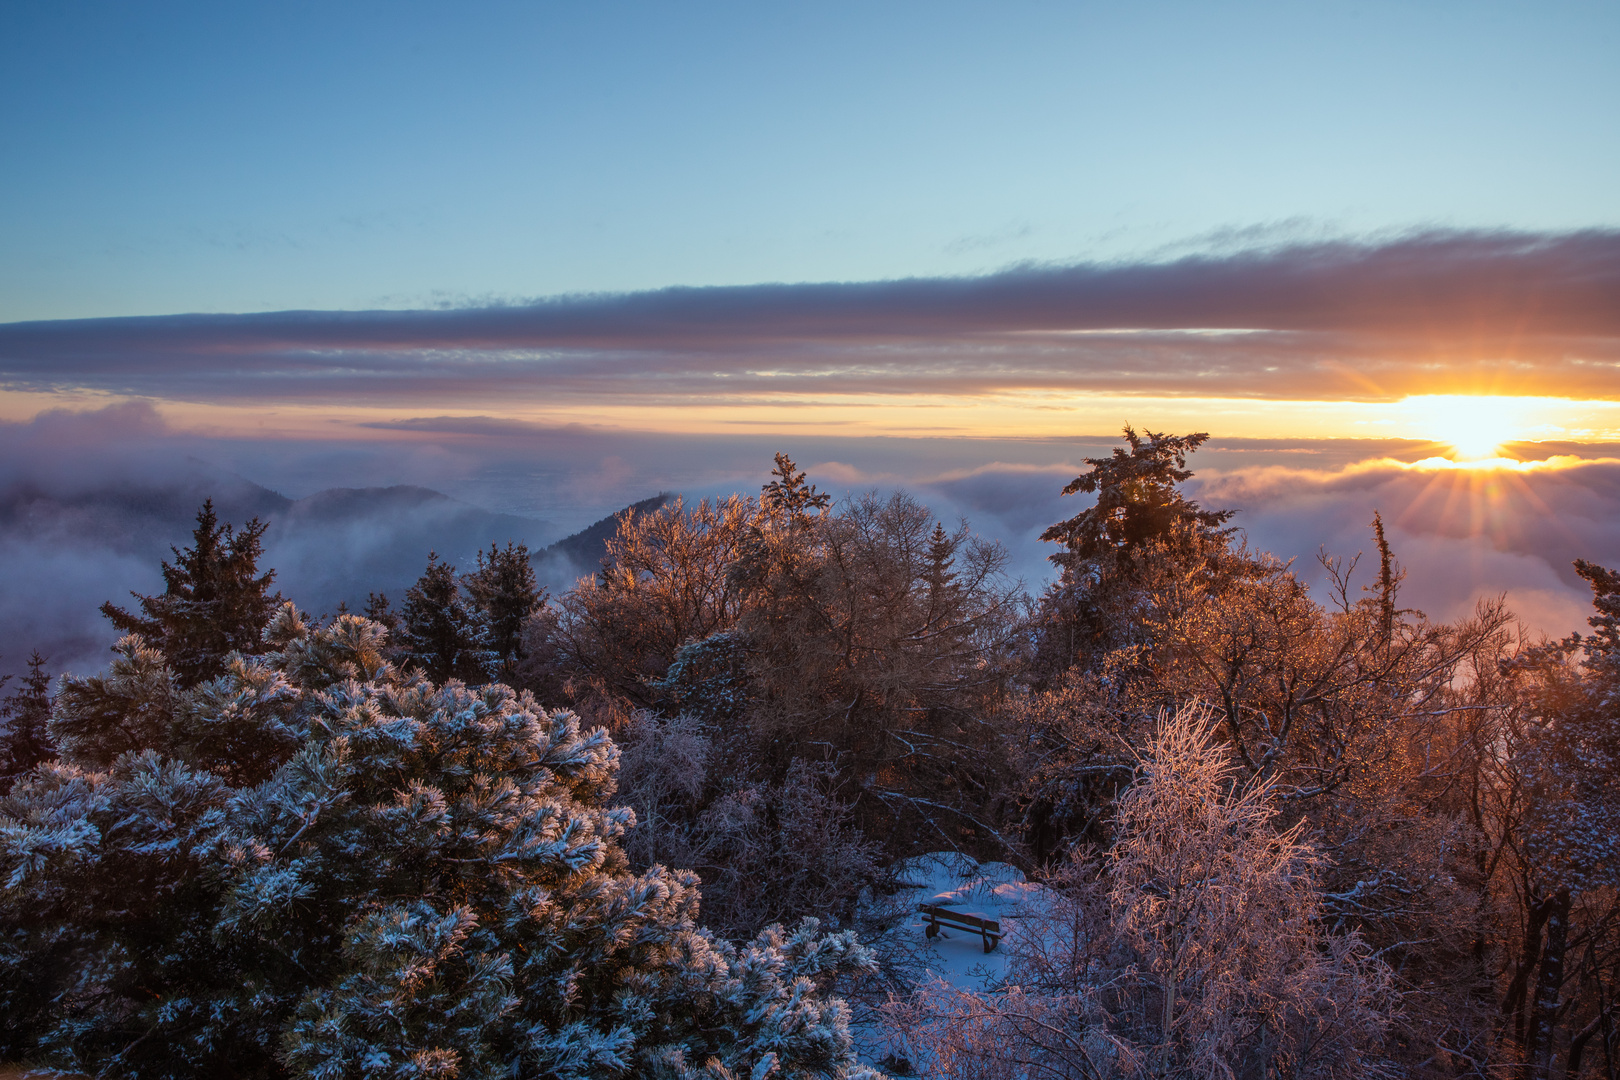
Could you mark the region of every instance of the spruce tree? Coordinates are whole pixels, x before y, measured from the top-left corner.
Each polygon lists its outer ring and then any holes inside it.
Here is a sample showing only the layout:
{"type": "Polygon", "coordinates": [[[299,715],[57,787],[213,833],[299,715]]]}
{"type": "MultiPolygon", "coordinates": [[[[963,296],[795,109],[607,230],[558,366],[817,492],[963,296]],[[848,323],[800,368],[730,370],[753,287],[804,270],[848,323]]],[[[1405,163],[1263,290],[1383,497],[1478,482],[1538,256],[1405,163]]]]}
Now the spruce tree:
{"type": "Polygon", "coordinates": [[[1208,568],[1213,558],[1228,549],[1233,528],[1225,525],[1236,511],[1206,509],[1183,495],[1180,486],[1194,475],[1186,466],[1188,456],[1209,438],[1204,432],[1178,436],[1148,431],[1140,435],[1127,425],[1123,433],[1128,446],[1115,448],[1109,457],[1085,458],[1089,470],[1066,485],[1061,494],[1095,493],[1095,505],[1043,531],[1041,540],[1064,545],[1050,560],[1060,568],[1060,578],[1044,594],[1032,670],[1034,685],[1045,690],[1075,663],[1094,668],[1108,652],[1145,645],[1143,629],[1150,616],[1144,584],[1157,573],[1208,568]]]}
{"type": "Polygon", "coordinates": [[[798,470],[795,462],[784,453],[775,454],[775,466],[772,471],[773,479],[762,488],[761,505],[767,514],[783,516],[796,525],[802,526],[830,507],[832,497],[806,482],[806,473],[798,470]]]}
{"type": "Polygon", "coordinates": [[[1185,498],[1177,486],[1193,477],[1185,459],[1210,437],[1204,432],[1179,437],[1148,431],[1142,437],[1127,425],[1123,431],[1130,450],[1115,448],[1110,457],[1085,459],[1091,470],[1067,484],[1061,494],[1096,493],[1098,502],[1083,512],[1044,531],[1041,540],[1062,543],[1066,549],[1050,558],[1069,576],[1080,567],[1133,551],[1150,542],[1174,537],[1178,528],[1189,530],[1193,536],[1213,540],[1226,534],[1222,527],[1233,515],[1233,511],[1210,511],[1185,498]]]}
{"type": "Polygon", "coordinates": [[[477,557],[477,570],[464,576],[464,584],[473,601],[484,616],[489,632],[489,645],[502,672],[509,675],[515,662],[524,659],[522,640],[524,621],[545,603],[545,591],[538,585],[526,544],[509,542],[504,551],[492,543],[488,554],[480,552],[477,557]]]}
{"type": "Polygon", "coordinates": [[[363,613],[368,619],[381,625],[392,634],[397,634],[399,627],[399,615],[392,610],[389,598],[385,592],[370,592],[363,613]]]}
{"type": "Polygon", "coordinates": [[[0,703],[0,720],[6,725],[0,735],[0,793],[8,790],[18,777],[28,772],[38,764],[55,756],[55,749],[46,730],[52,707],[50,688],[51,676],[45,671],[46,659],[35,650],[28,661],[29,671],[20,688],[0,703]]]}
{"type": "Polygon", "coordinates": [[[384,628],[387,636],[387,643],[382,650],[383,657],[397,665],[404,665],[409,657],[409,651],[402,641],[400,612],[392,608],[388,595],[384,592],[369,592],[363,612],[364,617],[384,628]]]}
{"type": "Polygon", "coordinates": [[[139,602],[141,616],[107,602],[100,610],[121,632],[138,634],[162,654],[182,685],[192,685],[224,674],[226,657],[233,651],[250,654],[262,651],[260,636],[282,599],[269,591],[275,571],[258,572],[263,535],[269,524],[252,519],[238,531],[232,525],[219,523],[210,499],[198,511],[192,546],[183,551],[174,547],[175,562],[161,564],[166,590],[156,597],[130,593],[139,602]]]}
{"type": "Polygon", "coordinates": [[[496,654],[490,646],[489,626],[483,612],[463,597],[453,564],[439,562],[436,552],[431,552],[425,573],[407,592],[400,614],[400,646],[408,663],[437,683],[456,678],[472,686],[488,681],[496,662],[496,654]]]}

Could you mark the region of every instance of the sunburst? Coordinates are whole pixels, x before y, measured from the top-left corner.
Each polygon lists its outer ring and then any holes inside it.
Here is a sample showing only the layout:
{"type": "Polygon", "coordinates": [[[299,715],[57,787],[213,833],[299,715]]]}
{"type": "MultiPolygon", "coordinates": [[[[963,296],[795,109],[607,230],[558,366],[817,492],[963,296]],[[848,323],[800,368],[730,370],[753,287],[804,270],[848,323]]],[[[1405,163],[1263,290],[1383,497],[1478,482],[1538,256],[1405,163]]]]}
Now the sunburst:
{"type": "Polygon", "coordinates": [[[1502,445],[1521,436],[1524,420],[1522,403],[1517,399],[1507,397],[1464,395],[1427,395],[1407,398],[1403,404],[1410,408],[1413,427],[1422,434],[1451,448],[1456,459],[1474,461],[1498,457],[1502,445]]]}

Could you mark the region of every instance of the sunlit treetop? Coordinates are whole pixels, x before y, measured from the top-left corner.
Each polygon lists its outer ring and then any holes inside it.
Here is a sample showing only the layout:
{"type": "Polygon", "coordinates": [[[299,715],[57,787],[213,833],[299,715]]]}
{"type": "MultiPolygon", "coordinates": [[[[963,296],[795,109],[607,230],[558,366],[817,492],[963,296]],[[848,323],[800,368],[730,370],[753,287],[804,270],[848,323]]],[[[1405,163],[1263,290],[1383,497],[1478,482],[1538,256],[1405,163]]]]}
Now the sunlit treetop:
{"type": "Polygon", "coordinates": [[[1097,503],[1079,514],[1047,529],[1040,539],[1064,544],[1068,551],[1051,558],[1061,564],[1075,558],[1088,561],[1109,553],[1125,552],[1155,538],[1166,536],[1178,525],[1191,526],[1198,534],[1214,536],[1236,511],[1211,511],[1184,497],[1177,486],[1193,476],[1186,466],[1187,457],[1210,437],[1206,432],[1180,436],[1148,431],[1139,436],[1128,424],[1123,432],[1129,448],[1116,447],[1110,457],[1085,459],[1091,470],[1066,485],[1062,494],[1097,493],[1097,503]]]}

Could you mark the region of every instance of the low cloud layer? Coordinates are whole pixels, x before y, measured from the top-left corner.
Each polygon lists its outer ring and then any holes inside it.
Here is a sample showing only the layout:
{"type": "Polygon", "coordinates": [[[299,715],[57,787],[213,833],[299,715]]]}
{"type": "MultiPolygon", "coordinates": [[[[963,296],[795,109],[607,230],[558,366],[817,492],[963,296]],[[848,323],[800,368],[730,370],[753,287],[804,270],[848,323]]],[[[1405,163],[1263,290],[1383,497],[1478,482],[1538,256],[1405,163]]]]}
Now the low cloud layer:
{"type": "MultiPolygon", "coordinates": [[[[699,497],[758,493],[777,450],[791,454],[820,486],[838,496],[906,489],[949,525],[959,518],[1008,547],[1012,571],[1037,592],[1051,576],[1041,530],[1085,507],[1086,497],[1059,495],[1089,457],[1105,455],[1116,440],[832,438],[824,435],[688,436],[549,428],[499,421],[422,421],[382,430],[371,443],[207,438],[168,429],[150,406],[130,405],[88,413],[59,413],[0,427],[0,668],[15,672],[35,646],[79,671],[100,667],[113,634],[95,610],[102,601],[162,588],[157,565],[171,543],[186,543],[197,503],[211,495],[233,522],[254,514],[276,521],[270,554],[290,595],[312,608],[402,584],[433,545],[462,562],[487,540],[526,539],[538,546],[663,489],[699,497]],[[435,502],[415,493],[343,496],[341,508],[307,497],[324,488],[388,488],[403,483],[435,488],[456,500],[435,502]]],[[[1599,448],[1514,471],[1415,466],[1424,446],[1403,442],[1216,440],[1194,455],[1191,493],[1207,505],[1234,509],[1253,546],[1290,558],[1307,581],[1322,579],[1313,557],[1320,547],[1343,556],[1371,550],[1370,519],[1382,512],[1398,556],[1409,571],[1402,602],[1441,620],[1461,618],[1481,599],[1502,594],[1532,629],[1559,636],[1584,627],[1590,596],[1568,565],[1577,557],[1620,567],[1620,448],[1599,448]]]]}
{"type": "Polygon", "coordinates": [[[673,289],[625,295],[566,297],[522,305],[441,311],[291,312],[251,315],[191,315],[0,325],[0,382],[19,391],[83,389],[188,402],[487,408],[596,401],[742,404],[827,396],[1075,392],[1250,398],[1384,401],[1411,394],[1464,392],[1610,399],[1620,387],[1620,231],[1555,234],[1441,232],[1374,243],[1322,243],[1149,263],[1022,267],[976,278],[673,289]]]}
{"type": "MultiPolygon", "coordinates": [[[[17,673],[32,649],[47,655],[54,669],[93,670],[102,666],[116,634],[98,612],[104,600],[133,608],[130,592],[161,592],[160,563],[190,542],[197,509],[211,498],[221,521],[240,526],[254,517],[266,522],[263,566],[277,570],[275,586],[312,611],[329,611],[340,601],[359,608],[370,591],[386,591],[397,604],[434,549],[446,560],[467,567],[489,543],[526,542],[536,548],[561,535],[554,525],[534,517],[501,514],[418,487],[400,485],[398,472],[382,476],[384,483],[355,491],[341,446],[213,441],[169,430],[149,405],[131,404],[85,413],[50,413],[24,424],[0,424],[0,673],[17,673]],[[227,467],[255,461],[269,478],[296,473],[310,454],[324,459],[326,491],[296,501],[227,467]]],[[[395,447],[393,466],[409,475],[443,456],[395,447]]]]}
{"type": "Polygon", "coordinates": [[[1620,459],[1554,458],[1540,466],[1520,470],[1435,467],[1376,458],[1331,471],[1272,465],[1202,477],[1199,494],[1211,504],[1246,508],[1239,519],[1259,546],[1294,557],[1307,580],[1322,580],[1312,558],[1319,545],[1342,557],[1372,549],[1370,522],[1374,510],[1383,514],[1395,552],[1408,571],[1402,602],[1447,622],[1467,616],[1477,601],[1505,595],[1510,606],[1532,629],[1557,636],[1584,629],[1590,611],[1590,592],[1571,567],[1576,558],[1620,566],[1620,459]]]}

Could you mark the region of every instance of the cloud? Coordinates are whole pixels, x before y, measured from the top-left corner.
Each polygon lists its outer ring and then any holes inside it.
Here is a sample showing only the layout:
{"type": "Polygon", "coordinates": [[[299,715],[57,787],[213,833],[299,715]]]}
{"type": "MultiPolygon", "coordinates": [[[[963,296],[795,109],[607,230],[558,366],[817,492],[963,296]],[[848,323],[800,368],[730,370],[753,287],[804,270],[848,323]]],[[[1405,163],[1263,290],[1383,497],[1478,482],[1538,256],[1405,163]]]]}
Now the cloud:
{"type": "Polygon", "coordinates": [[[202,444],[173,431],[150,402],[128,402],[88,411],[48,410],[23,423],[0,421],[0,508],[12,507],[45,491],[55,498],[74,498],[90,492],[107,491],[129,483],[144,488],[182,483],[197,471],[197,462],[188,460],[188,453],[202,444]]]}
{"type": "MultiPolygon", "coordinates": [[[[95,609],[102,601],[162,587],[156,568],[171,544],[184,544],[201,498],[212,496],[233,522],[255,515],[277,521],[273,557],[289,594],[316,608],[378,588],[395,589],[433,546],[461,561],[488,539],[545,539],[574,530],[661,490],[699,497],[758,493],[778,449],[794,457],[817,485],[837,495],[906,489],[948,525],[965,517],[976,531],[1009,547],[1012,572],[1038,591],[1052,574],[1040,531],[1086,507],[1088,496],[1060,496],[1061,488],[1118,440],[861,438],[798,431],[768,435],[676,435],[525,424],[493,418],[424,417],[374,428],[371,441],[220,438],[172,431],[148,405],[126,405],[82,414],[53,413],[0,429],[0,670],[15,670],[34,645],[81,671],[101,665],[111,633],[95,609]],[[319,500],[294,511],[292,502],[323,488],[384,487],[423,484],[460,500],[439,514],[419,499],[404,508],[348,513],[324,526],[308,520],[319,500]],[[556,523],[541,536],[497,520],[493,533],[453,542],[464,505],[556,523]]],[[[1402,601],[1440,619],[1462,618],[1479,598],[1503,594],[1532,627],[1558,636],[1583,627],[1590,595],[1568,566],[1577,557],[1620,566],[1620,460],[1592,447],[1508,471],[1414,466],[1418,443],[1216,439],[1194,455],[1191,495],[1210,507],[1234,508],[1253,545],[1291,559],[1306,580],[1322,581],[1313,556],[1323,546],[1342,556],[1372,549],[1369,521],[1380,510],[1399,558],[1409,570],[1402,601]]]]}
{"type": "Polygon", "coordinates": [[[519,540],[537,547],[560,536],[563,530],[533,517],[500,514],[419,488],[387,485],[428,473],[452,491],[468,486],[469,466],[409,441],[375,452],[380,461],[357,460],[352,444],[219,441],[170,430],[149,404],[126,404],[83,413],[48,412],[27,423],[0,423],[0,641],[0,674],[17,672],[33,648],[48,656],[54,671],[101,668],[116,633],[97,611],[104,600],[130,607],[129,592],[161,592],[160,562],[173,559],[171,548],[188,546],[198,507],[211,498],[221,521],[240,526],[253,517],[267,523],[262,566],[277,569],[276,586],[314,611],[329,610],[341,600],[359,606],[370,590],[386,590],[397,600],[420,573],[430,548],[464,567],[488,544],[519,540]],[[231,465],[253,462],[269,480],[294,472],[311,456],[325,459],[324,494],[296,501],[231,471],[231,465]],[[368,490],[356,492],[343,483],[385,468],[397,469],[368,490]]]}
{"type": "Polygon", "coordinates": [[[1590,593],[1571,567],[1576,558],[1620,565],[1620,459],[1563,457],[1513,468],[1479,469],[1440,467],[1376,458],[1329,470],[1270,465],[1201,475],[1193,486],[1205,504],[1244,508],[1238,520],[1260,547],[1298,558],[1298,569],[1309,581],[1322,579],[1311,558],[1320,545],[1341,556],[1372,549],[1370,522],[1374,511],[1383,514],[1397,557],[1408,567],[1404,600],[1439,619],[1463,618],[1478,600],[1506,594],[1511,607],[1533,628],[1557,636],[1580,629],[1590,611],[1590,593]]]}
{"type": "Polygon", "coordinates": [[[182,401],[477,406],[545,402],[777,403],[864,394],[895,396],[1065,392],[1383,401],[1424,392],[1482,392],[1601,398],[1614,396],[1620,350],[1620,230],[1571,233],[1429,232],[1377,243],[1317,242],[1191,255],[1167,261],[1018,267],[982,277],[669,289],[634,294],[569,296],[525,304],[446,310],[190,315],[0,325],[0,381],[13,389],[85,389],[182,401]]]}
{"type": "Polygon", "coordinates": [[[104,600],[128,604],[128,589],[148,593],[162,590],[157,561],[117,552],[92,540],[63,544],[59,538],[35,539],[0,532],[0,559],[11,569],[0,582],[0,673],[17,674],[23,670],[30,650],[38,649],[49,661],[49,670],[56,674],[67,668],[83,671],[100,669],[106,662],[108,648],[116,636],[97,609],[104,600]]]}

